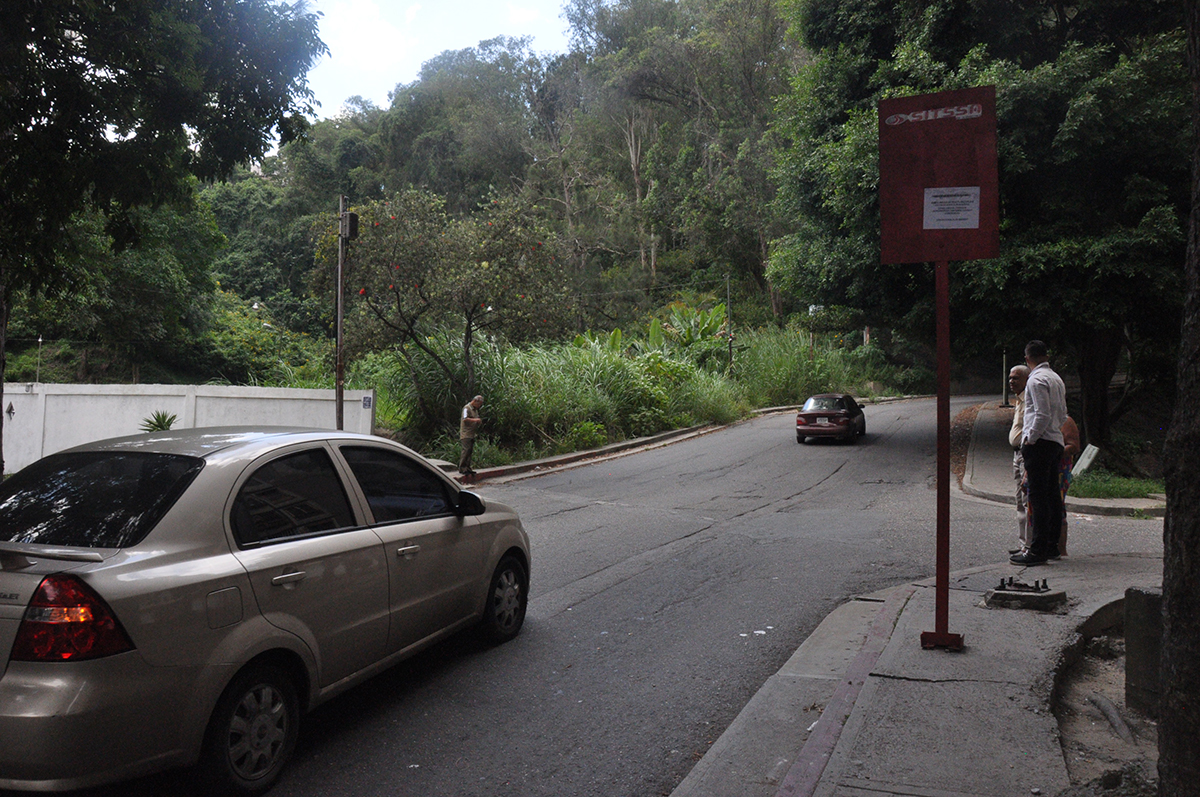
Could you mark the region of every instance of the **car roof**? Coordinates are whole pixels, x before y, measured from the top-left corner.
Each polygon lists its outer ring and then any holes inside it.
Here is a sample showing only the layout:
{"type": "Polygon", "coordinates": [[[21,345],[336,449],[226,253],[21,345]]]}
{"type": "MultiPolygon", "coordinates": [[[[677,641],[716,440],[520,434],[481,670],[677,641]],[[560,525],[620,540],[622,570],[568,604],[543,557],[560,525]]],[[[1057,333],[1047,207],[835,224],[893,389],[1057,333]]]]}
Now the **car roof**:
{"type": "Polygon", "coordinates": [[[850,394],[838,393],[824,393],[811,396],[809,398],[843,398],[850,397],[850,394]]]}
{"type": "Polygon", "coordinates": [[[301,427],[241,426],[226,426],[172,430],[99,440],[73,447],[61,453],[73,453],[102,451],[158,453],[210,458],[223,453],[253,454],[259,451],[266,451],[288,445],[318,440],[336,440],[383,443],[400,448],[404,447],[383,438],[369,435],[333,430],[301,427]]]}

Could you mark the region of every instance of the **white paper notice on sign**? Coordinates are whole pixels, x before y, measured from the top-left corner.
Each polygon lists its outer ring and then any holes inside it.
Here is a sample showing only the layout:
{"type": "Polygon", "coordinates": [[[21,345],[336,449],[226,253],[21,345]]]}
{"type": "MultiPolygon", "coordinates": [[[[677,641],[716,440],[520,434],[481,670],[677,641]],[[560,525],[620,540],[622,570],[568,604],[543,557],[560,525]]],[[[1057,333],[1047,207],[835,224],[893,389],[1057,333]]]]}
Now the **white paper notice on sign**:
{"type": "Polygon", "coordinates": [[[926,188],[924,192],[924,207],[923,228],[927,230],[934,229],[979,229],[980,187],[966,187],[926,188]]]}

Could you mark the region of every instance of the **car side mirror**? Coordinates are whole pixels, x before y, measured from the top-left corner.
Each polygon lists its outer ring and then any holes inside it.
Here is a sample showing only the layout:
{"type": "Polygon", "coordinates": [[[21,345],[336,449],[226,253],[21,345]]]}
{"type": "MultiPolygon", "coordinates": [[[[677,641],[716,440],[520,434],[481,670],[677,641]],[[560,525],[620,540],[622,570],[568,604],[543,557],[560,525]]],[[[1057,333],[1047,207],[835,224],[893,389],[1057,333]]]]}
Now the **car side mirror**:
{"type": "Polygon", "coordinates": [[[482,515],[485,511],[485,507],[482,499],[477,494],[464,490],[458,493],[456,505],[456,514],[463,517],[482,515]]]}

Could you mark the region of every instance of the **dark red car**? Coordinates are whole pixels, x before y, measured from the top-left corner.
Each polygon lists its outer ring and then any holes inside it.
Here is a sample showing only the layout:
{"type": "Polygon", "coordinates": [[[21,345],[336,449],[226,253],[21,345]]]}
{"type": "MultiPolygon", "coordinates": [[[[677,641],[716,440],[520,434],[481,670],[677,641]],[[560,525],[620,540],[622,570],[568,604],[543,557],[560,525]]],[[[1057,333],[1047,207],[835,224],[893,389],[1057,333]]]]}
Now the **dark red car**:
{"type": "Polygon", "coordinates": [[[810,397],[797,414],[796,421],[797,443],[805,443],[807,438],[825,437],[843,440],[854,441],[865,434],[865,416],[861,407],[852,396],[845,394],[823,394],[810,397]]]}

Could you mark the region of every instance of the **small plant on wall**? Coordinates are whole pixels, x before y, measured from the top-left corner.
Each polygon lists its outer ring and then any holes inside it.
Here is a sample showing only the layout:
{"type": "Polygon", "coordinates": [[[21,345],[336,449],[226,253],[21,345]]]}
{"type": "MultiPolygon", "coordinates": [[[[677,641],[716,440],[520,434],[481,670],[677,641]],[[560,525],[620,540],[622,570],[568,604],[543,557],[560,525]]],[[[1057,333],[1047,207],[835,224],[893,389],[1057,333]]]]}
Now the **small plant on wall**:
{"type": "Polygon", "coordinates": [[[165,411],[156,411],[150,416],[144,419],[140,425],[140,429],[145,432],[169,431],[178,418],[175,414],[171,414],[165,411]]]}

